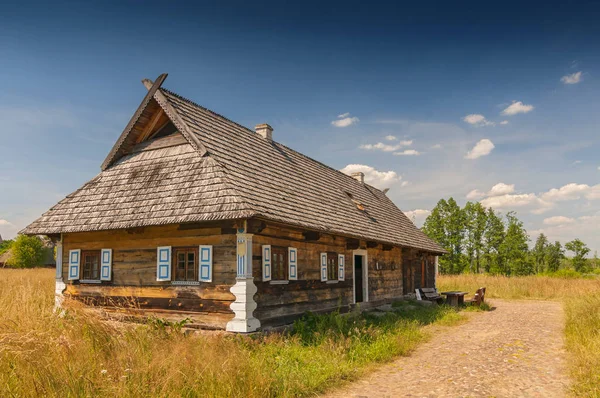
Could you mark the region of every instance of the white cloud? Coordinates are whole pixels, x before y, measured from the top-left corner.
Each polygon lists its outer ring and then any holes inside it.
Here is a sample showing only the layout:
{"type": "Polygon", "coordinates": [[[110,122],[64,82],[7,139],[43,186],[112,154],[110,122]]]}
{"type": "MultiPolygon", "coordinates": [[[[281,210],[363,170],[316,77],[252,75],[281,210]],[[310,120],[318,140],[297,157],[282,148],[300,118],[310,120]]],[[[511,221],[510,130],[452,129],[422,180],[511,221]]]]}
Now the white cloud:
{"type": "Polygon", "coordinates": [[[375,144],[366,144],[360,145],[359,149],[372,150],[380,150],[386,152],[391,152],[399,150],[403,147],[412,145],[413,141],[411,140],[405,140],[401,141],[394,145],[391,145],[380,142],[375,144]]]}
{"type": "Polygon", "coordinates": [[[483,192],[478,190],[479,189],[474,189],[467,194],[466,197],[467,200],[477,200],[482,198],[486,196],[487,195],[483,192]]]}
{"type": "MultiPolygon", "coordinates": [[[[442,147],[442,145],[440,144],[436,144],[432,146],[431,145],[431,149],[441,149],[442,147]]],[[[599,169],[600,171],[600,166],[599,169]]]]}
{"type": "Polygon", "coordinates": [[[565,84],[576,84],[582,81],[582,72],[580,71],[569,75],[566,75],[561,78],[561,82],[565,84]]]}
{"type": "Polygon", "coordinates": [[[357,164],[349,164],[339,171],[349,175],[356,172],[360,172],[364,173],[365,177],[364,178],[366,183],[370,184],[378,188],[386,188],[400,181],[402,177],[398,175],[395,171],[379,171],[372,167],[367,165],[357,164]]]}
{"type": "Polygon", "coordinates": [[[493,126],[496,124],[486,119],[483,115],[479,114],[469,114],[462,119],[467,123],[477,127],[489,126],[493,126]]]}
{"type": "Polygon", "coordinates": [[[482,156],[485,156],[491,153],[491,152],[495,147],[491,140],[487,139],[482,139],[476,144],[472,150],[468,152],[468,154],[464,157],[467,159],[476,159],[482,156]]]}
{"type": "Polygon", "coordinates": [[[408,181],[402,181],[400,185],[402,186],[400,187],[404,187],[409,185],[411,183],[408,181]]]}
{"type": "Polygon", "coordinates": [[[563,216],[552,216],[554,217],[545,218],[542,222],[546,225],[560,225],[569,224],[574,222],[576,221],[572,218],[567,217],[563,216]]]}
{"type": "Polygon", "coordinates": [[[8,226],[12,227],[13,225],[12,223],[4,219],[0,219],[0,226],[8,226]]]}
{"type": "Polygon", "coordinates": [[[331,122],[331,124],[337,127],[341,128],[350,126],[359,122],[359,118],[355,117],[350,117],[350,113],[346,113],[338,115],[338,120],[335,120],[331,122]]]}
{"type": "Polygon", "coordinates": [[[595,200],[600,199],[600,184],[597,184],[597,185],[590,187],[589,191],[585,194],[585,198],[589,200],[595,200]]]}
{"type": "Polygon", "coordinates": [[[585,194],[590,192],[590,186],[585,184],[579,184],[572,183],[565,185],[558,189],[554,188],[545,193],[542,194],[542,199],[550,201],[560,201],[575,200],[580,198],[585,194]]]}
{"type": "Polygon", "coordinates": [[[393,155],[400,156],[416,156],[420,155],[420,151],[419,153],[418,151],[413,149],[408,149],[410,150],[405,150],[401,152],[394,152],[393,155]]]}
{"type": "Polygon", "coordinates": [[[388,135],[384,138],[389,141],[393,141],[397,140],[397,137],[392,135],[388,135]]]}
{"type": "Polygon", "coordinates": [[[574,165],[583,163],[583,161],[581,160],[575,160],[573,163],[574,165]]]}
{"type": "Polygon", "coordinates": [[[510,194],[514,193],[515,189],[515,185],[513,184],[509,184],[499,183],[495,185],[491,188],[491,189],[487,194],[487,196],[493,197],[494,196],[498,196],[510,194]]]}
{"type": "Polygon", "coordinates": [[[531,105],[526,105],[524,104],[520,101],[512,101],[514,102],[501,112],[504,115],[515,115],[521,113],[527,113],[533,110],[535,106],[531,105]]]}
{"type": "Polygon", "coordinates": [[[414,209],[416,210],[407,211],[403,213],[417,226],[421,226],[424,222],[427,217],[431,214],[431,211],[423,209],[414,209]]]}
{"type": "Polygon", "coordinates": [[[504,120],[499,123],[501,125],[505,125],[509,124],[509,121],[508,120],[504,120]]]}
{"type": "Polygon", "coordinates": [[[531,193],[532,194],[508,194],[485,198],[480,203],[486,207],[500,208],[515,207],[521,207],[529,205],[534,204],[538,199],[536,195],[531,193]]]}

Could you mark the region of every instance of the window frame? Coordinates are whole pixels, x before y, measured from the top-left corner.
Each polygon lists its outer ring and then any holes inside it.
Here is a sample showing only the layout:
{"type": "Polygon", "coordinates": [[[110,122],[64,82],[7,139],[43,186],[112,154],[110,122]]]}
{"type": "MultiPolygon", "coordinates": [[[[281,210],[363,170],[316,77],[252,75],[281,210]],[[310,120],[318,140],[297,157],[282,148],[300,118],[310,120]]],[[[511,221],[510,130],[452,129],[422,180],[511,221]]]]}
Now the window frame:
{"type": "Polygon", "coordinates": [[[192,246],[186,246],[182,247],[173,247],[171,257],[171,282],[174,284],[199,284],[199,248],[192,246]],[[178,274],[178,256],[181,252],[185,252],[185,258],[184,279],[179,279],[178,274]],[[189,264],[188,254],[194,253],[194,259],[193,264],[189,264]],[[188,275],[190,268],[191,267],[193,271],[193,278],[189,280],[188,275]]]}
{"type": "MultiPolygon", "coordinates": [[[[101,283],[101,250],[81,250],[80,271],[80,283],[101,283]],[[86,277],[86,259],[88,256],[92,256],[96,258],[96,267],[97,277],[86,277]]],[[[90,269],[90,274],[93,274],[93,269],[90,269]]]]}
{"type": "Polygon", "coordinates": [[[327,254],[327,282],[338,282],[339,272],[339,260],[338,253],[334,252],[326,252],[327,254]],[[331,272],[330,267],[333,267],[334,278],[331,278],[331,272]],[[333,259],[333,263],[331,263],[332,258],[333,259]]]}
{"type": "MultiPolygon", "coordinates": [[[[272,245],[270,250],[271,256],[271,280],[274,284],[281,283],[285,283],[289,282],[289,247],[277,246],[272,245]],[[275,255],[278,251],[283,254],[282,265],[283,274],[284,278],[280,278],[276,278],[276,273],[275,271],[277,263],[275,259],[275,255]]],[[[279,276],[277,272],[277,276],[280,277],[279,276]]]]}

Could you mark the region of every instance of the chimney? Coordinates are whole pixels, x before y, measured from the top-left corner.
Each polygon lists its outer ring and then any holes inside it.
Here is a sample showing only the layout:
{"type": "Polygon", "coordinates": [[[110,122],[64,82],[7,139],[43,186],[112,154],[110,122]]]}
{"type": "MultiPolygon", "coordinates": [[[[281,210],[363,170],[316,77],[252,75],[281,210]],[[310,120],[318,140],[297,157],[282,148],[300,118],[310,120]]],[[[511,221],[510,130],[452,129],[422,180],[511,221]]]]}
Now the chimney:
{"type": "Polygon", "coordinates": [[[364,173],[362,172],[355,172],[351,174],[351,176],[362,184],[364,184],[364,173]]]}
{"type": "Polygon", "coordinates": [[[264,138],[268,140],[268,141],[272,141],[272,137],[273,129],[269,124],[263,123],[265,124],[260,124],[255,126],[255,131],[264,138]]]}

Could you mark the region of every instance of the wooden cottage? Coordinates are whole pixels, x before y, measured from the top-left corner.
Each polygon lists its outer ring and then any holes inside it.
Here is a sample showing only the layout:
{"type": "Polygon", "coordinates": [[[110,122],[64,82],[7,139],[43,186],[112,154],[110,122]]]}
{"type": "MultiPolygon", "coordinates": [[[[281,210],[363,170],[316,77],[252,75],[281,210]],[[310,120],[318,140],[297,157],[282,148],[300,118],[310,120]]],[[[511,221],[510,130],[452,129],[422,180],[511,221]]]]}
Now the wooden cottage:
{"type": "Polygon", "coordinates": [[[22,232],[29,234],[45,234],[57,242],[57,304],[66,296],[101,306],[127,306],[145,315],[191,318],[196,325],[251,333],[262,326],[284,324],[308,311],[346,310],[357,302],[364,306],[385,303],[414,292],[415,288],[435,286],[436,256],[445,251],[423,234],[383,192],[363,182],[362,173],[351,177],[274,141],[270,125],[260,124],[252,131],[161,87],[167,75],[161,75],[155,82],[143,80],[148,92],[101,167],[101,173],[51,208],[22,232]]]}

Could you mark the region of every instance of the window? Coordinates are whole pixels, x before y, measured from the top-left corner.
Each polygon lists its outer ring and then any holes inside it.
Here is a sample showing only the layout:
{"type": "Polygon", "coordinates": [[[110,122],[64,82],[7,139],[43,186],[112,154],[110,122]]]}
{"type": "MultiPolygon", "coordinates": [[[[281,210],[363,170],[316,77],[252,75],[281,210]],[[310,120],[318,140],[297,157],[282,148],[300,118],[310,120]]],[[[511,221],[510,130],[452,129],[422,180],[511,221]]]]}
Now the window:
{"type": "Polygon", "coordinates": [[[272,280],[282,280],[280,281],[288,280],[288,273],[289,269],[288,258],[288,247],[277,247],[273,246],[272,249],[271,259],[272,263],[272,280]]]}
{"type": "Polygon", "coordinates": [[[327,254],[327,280],[333,280],[337,281],[338,279],[338,257],[337,253],[333,253],[329,252],[327,254]]]}
{"type": "Polygon", "coordinates": [[[186,248],[173,248],[173,273],[175,281],[181,281],[198,282],[198,268],[197,263],[198,253],[198,249],[193,247],[186,248]]]}
{"type": "Polygon", "coordinates": [[[100,251],[82,251],[81,257],[82,255],[83,275],[82,280],[100,280],[100,251]]]}

